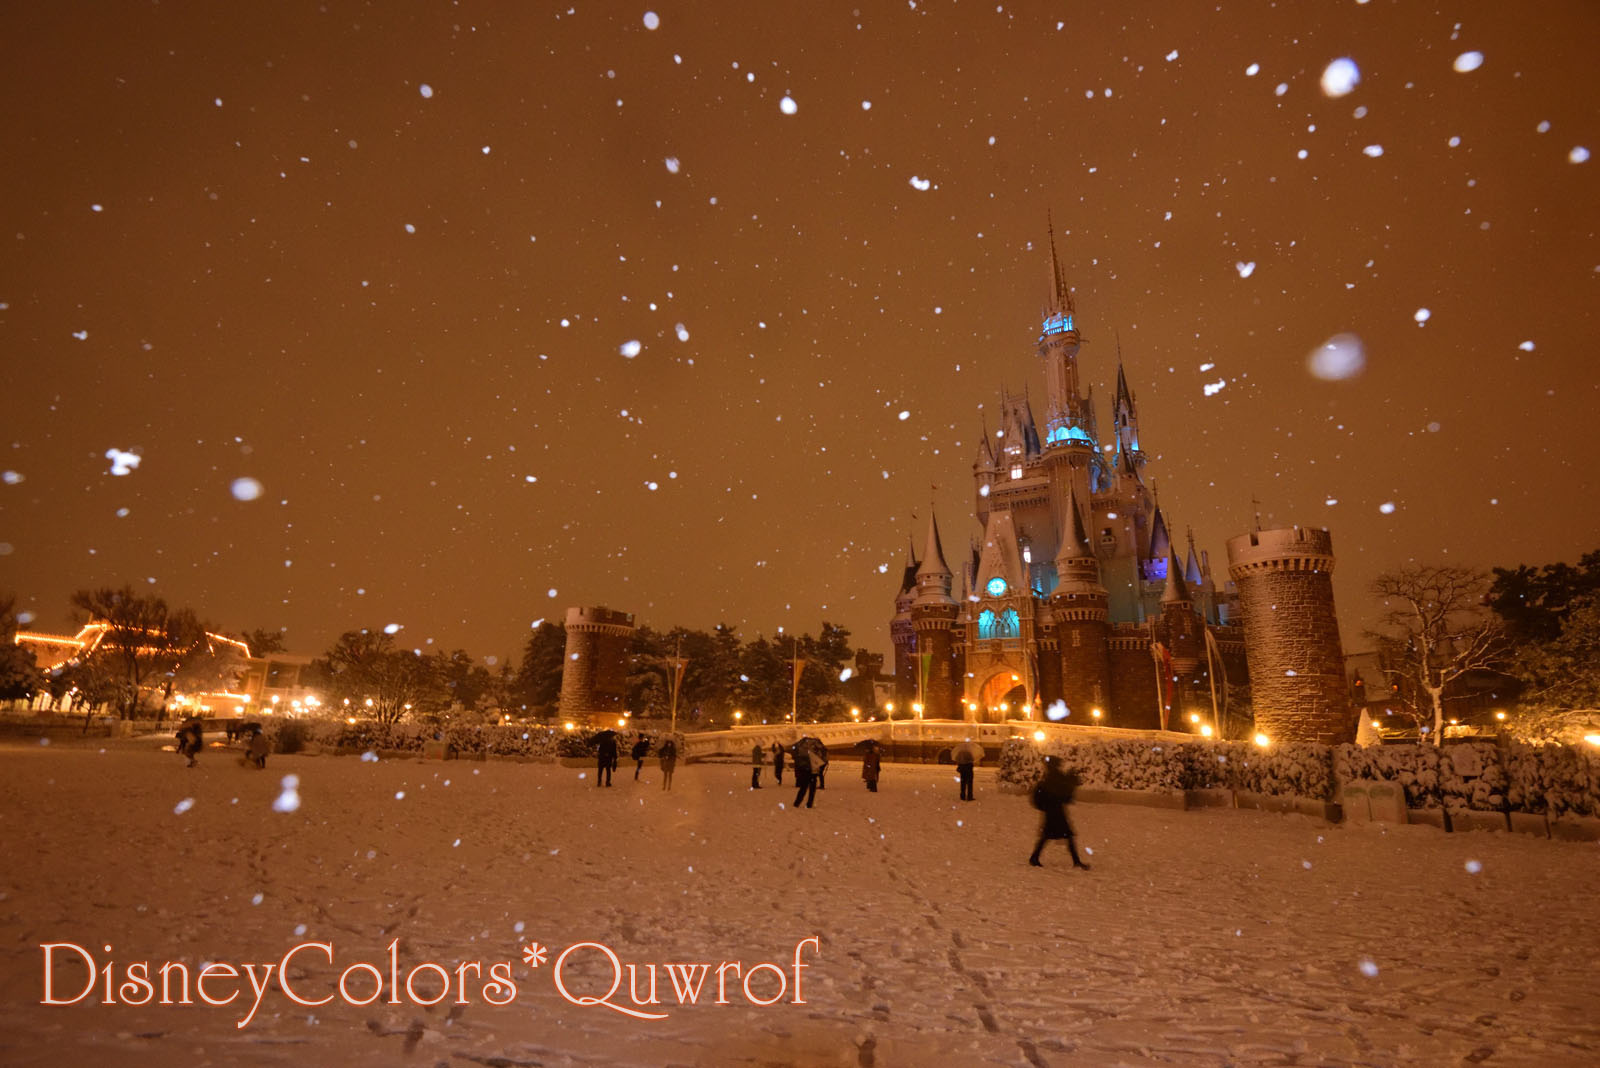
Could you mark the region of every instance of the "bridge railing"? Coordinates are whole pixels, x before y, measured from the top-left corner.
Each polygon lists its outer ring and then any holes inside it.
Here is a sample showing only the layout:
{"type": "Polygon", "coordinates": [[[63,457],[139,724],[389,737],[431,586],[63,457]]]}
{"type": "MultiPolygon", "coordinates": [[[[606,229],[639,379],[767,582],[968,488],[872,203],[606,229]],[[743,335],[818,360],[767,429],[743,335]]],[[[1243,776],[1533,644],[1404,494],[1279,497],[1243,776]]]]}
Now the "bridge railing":
{"type": "Polygon", "coordinates": [[[1041,731],[1046,740],[1085,741],[1094,738],[1142,738],[1175,742],[1196,740],[1199,736],[1169,731],[1128,729],[1024,720],[1014,720],[998,723],[972,723],[955,720],[900,720],[834,723],[768,724],[741,726],[726,730],[685,734],[684,756],[688,761],[724,757],[748,759],[755,744],[769,751],[773,744],[789,745],[803,736],[817,737],[830,749],[846,750],[869,738],[896,752],[907,749],[922,751],[940,748],[970,739],[994,754],[1011,737],[1034,737],[1041,731]]]}

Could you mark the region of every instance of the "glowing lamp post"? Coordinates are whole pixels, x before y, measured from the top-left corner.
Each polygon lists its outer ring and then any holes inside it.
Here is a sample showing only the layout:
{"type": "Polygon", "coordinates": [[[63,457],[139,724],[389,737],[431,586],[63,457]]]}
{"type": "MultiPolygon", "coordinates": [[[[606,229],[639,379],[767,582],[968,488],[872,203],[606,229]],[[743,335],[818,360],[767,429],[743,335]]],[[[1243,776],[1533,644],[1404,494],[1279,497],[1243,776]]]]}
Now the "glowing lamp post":
{"type": "Polygon", "coordinates": [[[1264,749],[1269,747],[1271,743],[1270,738],[1263,733],[1257,733],[1254,737],[1253,742],[1259,747],[1264,749]]]}

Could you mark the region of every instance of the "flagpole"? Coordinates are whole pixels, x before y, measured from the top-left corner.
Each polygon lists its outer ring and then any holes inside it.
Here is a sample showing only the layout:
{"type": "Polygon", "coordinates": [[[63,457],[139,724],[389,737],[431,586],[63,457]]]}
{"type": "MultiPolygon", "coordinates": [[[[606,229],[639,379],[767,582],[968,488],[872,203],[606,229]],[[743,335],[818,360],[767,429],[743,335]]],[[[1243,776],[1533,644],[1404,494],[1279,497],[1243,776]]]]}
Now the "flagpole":
{"type": "Polygon", "coordinates": [[[1160,643],[1155,640],[1153,621],[1150,626],[1151,642],[1151,652],[1154,664],[1156,687],[1156,696],[1158,715],[1158,724],[1161,730],[1166,730],[1167,718],[1166,709],[1163,700],[1163,676],[1160,643]]]}
{"type": "Polygon", "coordinates": [[[799,674],[799,664],[797,642],[797,637],[792,637],[792,646],[791,670],[792,674],[791,701],[791,726],[797,725],[797,701],[799,674]]]}
{"type": "Polygon", "coordinates": [[[686,663],[681,656],[681,634],[677,640],[673,662],[673,683],[671,709],[671,732],[676,733],[676,716],[682,677],[686,663]]]}
{"type": "Polygon", "coordinates": [[[1215,677],[1215,670],[1213,665],[1212,652],[1215,640],[1207,626],[1205,632],[1208,667],[1208,679],[1213,709],[1213,728],[1216,738],[1220,741],[1222,737],[1218,707],[1215,677]]]}

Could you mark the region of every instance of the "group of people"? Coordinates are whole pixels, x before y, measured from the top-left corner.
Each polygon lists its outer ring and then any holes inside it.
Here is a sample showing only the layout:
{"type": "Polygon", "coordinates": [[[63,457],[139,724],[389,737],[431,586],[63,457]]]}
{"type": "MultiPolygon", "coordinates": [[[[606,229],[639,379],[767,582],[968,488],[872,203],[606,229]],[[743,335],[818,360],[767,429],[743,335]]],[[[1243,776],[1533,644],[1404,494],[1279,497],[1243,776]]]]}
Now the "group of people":
{"type": "MultiPolygon", "coordinates": [[[[245,737],[245,749],[240,761],[241,765],[263,770],[271,747],[260,723],[248,723],[236,729],[231,728],[226,731],[231,742],[235,737],[245,737]]],[[[186,767],[196,767],[198,755],[204,746],[204,730],[202,722],[198,717],[192,716],[185,720],[175,733],[178,754],[186,759],[186,767]]]]}
{"type": "MultiPolygon", "coordinates": [[[[817,739],[808,737],[796,742],[787,750],[782,744],[774,743],[770,748],[774,779],[778,785],[782,785],[785,766],[791,756],[797,791],[793,807],[814,807],[816,791],[820,788],[825,789],[825,778],[829,760],[826,747],[817,739]]],[[[768,762],[768,750],[759,743],[752,746],[751,759],[752,772],[750,790],[761,789],[761,771],[768,762]]]]}
{"type": "MultiPolygon", "coordinates": [[[[618,764],[619,748],[616,734],[611,731],[603,731],[593,739],[596,747],[597,767],[596,786],[612,786],[612,774],[618,764]]],[[[662,772],[662,790],[670,790],[677,759],[677,748],[673,739],[667,737],[656,751],[662,772]]],[[[630,749],[630,757],[636,762],[635,781],[639,779],[645,760],[651,751],[651,742],[648,736],[641,734],[630,749]]]]}

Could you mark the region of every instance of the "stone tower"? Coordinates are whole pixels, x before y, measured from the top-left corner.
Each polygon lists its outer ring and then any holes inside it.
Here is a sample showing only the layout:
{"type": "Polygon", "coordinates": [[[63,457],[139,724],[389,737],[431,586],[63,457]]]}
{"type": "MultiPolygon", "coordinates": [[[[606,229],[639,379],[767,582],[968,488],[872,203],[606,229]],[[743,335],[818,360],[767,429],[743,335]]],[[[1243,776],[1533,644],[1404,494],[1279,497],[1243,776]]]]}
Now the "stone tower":
{"type": "Polygon", "coordinates": [[[1107,591],[1100,578],[1099,567],[1085,535],[1075,493],[1068,493],[1066,536],[1055,560],[1059,583],[1050,598],[1059,655],[1060,696],[1076,724],[1110,723],[1102,717],[1109,708],[1110,682],[1108,602],[1107,591]],[[1092,716],[1095,709],[1103,711],[1100,718],[1092,716]]]}
{"type": "Polygon", "coordinates": [[[959,719],[958,705],[961,689],[955,676],[953,649],[953,629],[959,608],[952,594],[953,575],[944,559],[935,517],[931,513],[927,542],[922,561],[916,573],[916,590],[912,608],[912,621],[915,633],[916,669],[922,682],[920,700],[924,707],[923,719],[959,719]]]}
{"type": "Polygon", "coordinates": [[[1272,739],[1343,743],[1353,741],[1358,717],[1349,697],[1330,577],[1335,562],[1329,532],[1295,526],[1256,531],[1233,538],[1227,543],[1230,576],[1238,588],[1257,730],[1272,739]]]}
{"type": "Polygon", "coordinates": [[[894,652],[894,701],[899,709],[908,709],[916,697],[916,634],[912,618],[912,611],[917,589],[917,574],[919,565],[912,548],[908,542],[906,563],[904,567],[901,586],[895,601],[895,612],[890,629],[894,652]]]}
{"type": "Polygon", "coordinates": [[[565,620],[566,650],[559,701],[559,714],[569,719],[584,720],[596,725],[614,727],[625,710],[629,651],[634,629],[634,618],[631,614],[600,607],[574,607],[568,609],[565,620]]]}

